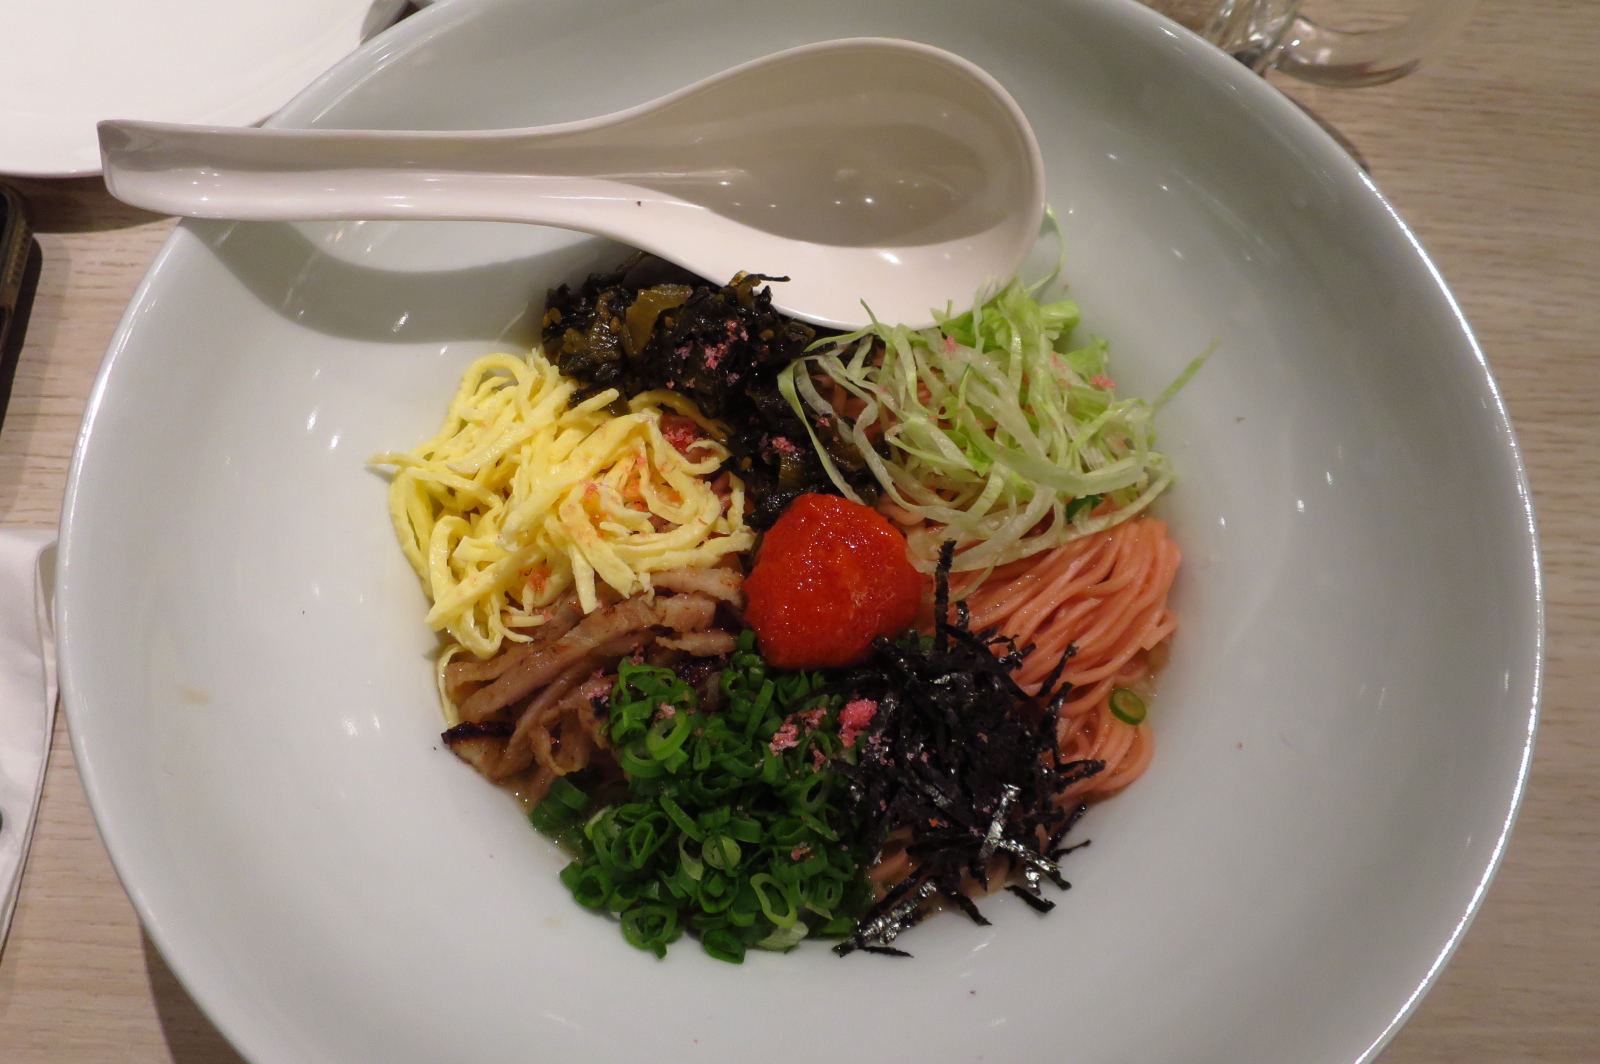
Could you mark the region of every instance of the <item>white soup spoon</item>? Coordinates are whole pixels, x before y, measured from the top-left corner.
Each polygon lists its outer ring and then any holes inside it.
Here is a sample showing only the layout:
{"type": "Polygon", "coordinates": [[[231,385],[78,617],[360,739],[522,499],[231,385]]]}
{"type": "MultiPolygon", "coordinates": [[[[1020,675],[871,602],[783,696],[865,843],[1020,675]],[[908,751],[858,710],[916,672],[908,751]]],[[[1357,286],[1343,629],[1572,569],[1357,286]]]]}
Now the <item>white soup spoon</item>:
{"type": "Polygon", "coordinates": [[[193,217],[276,221],[360,219],[452,219],[538,223],[605,236],[657,254],[713,281],[725,282],[741,270],[791,278],[773,288],[775,306],[790,315],[835,328],[856,328],[875,318],[919,327],[931,323],[933,308],[965,309],[980,289],[1008,279],[1021,266],[1040,230],[1045,194],[1040,148],[1021,109],[995,78],[957,55],[926,45],[892,39],[854,38],[798,47],[743,64],[645,104],[585,121],[522,129],[442,132],[213,127],[110,120],[99,125],[106,185],[117,199],[148,210],[193,217]]]}

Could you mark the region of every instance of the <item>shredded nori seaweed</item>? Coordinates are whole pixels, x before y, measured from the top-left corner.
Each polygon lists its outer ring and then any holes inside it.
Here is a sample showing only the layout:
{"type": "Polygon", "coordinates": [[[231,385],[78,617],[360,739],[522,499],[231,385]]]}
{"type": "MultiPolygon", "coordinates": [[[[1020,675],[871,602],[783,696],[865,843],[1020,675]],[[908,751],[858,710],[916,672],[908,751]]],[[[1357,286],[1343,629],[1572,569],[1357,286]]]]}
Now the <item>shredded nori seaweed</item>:
{"type": "Polygon", "coordinates": [[[1009,887],[1037,910],[1048,911],[1056,904],[1041,894],[1043,880],[1067,890],[1057,862],[1069,850],[1060,843],[1086,807],[1081,803],[1064,807],[1055,800],[1069,785],[1103,771],[1104,761],[1060,762],[1055,725],[1070,685],[1055,686],[1074,648],[1069,647],[1036,698],[1026,694],[1011,677],[1033,647],[1021,648],[992,629],[972,633],[964,603],[956,603],[956,621],[948,620],[948,574],[954,544],[945,543],[937,575],[935,635],[892,642],[879,637],[875,658],[829,683],[828,691],[878,703],[871,725],[859,740],[857,763],[834,762],[833,768],[852,779],[852,798],[868,844],[880,848],[896,832],[910,832],[905,848],[916,864],[913,872],[890,890],[859,922],[854,935],[834,948],[841,956],[857,949],[906,956],[889,943],[921,919],[936,894],[982,925],[988,922],[962,887],[964,880],[987,888],[990,859],[1004,852],[1022,881],[1009,887]]]}
{"type": "MultiPolygon", "coordinates": [[[[703,414],[730,426],[731,468],[744,482],[753,510],[746,519],[758,530],[769,527],[797,495],[808,492],[838,494],[810,444],[806,428],[777,388],[777,376],[819,336],[819,330],[774,311],[767,282],[787,279],[742,273],[722,287],[642,251],[608,273],[592,274],[576,290],[565,284],[548,292],[542,330],[544,350],[562,372],[584,384],[574,402],[616,387],[624,400],[643,391],[669,388],[691,399],[703,414]]],[[[876,499],[876,485],[860,453],[838,433],[831,417],[822,417],[815,427],[835,463],[864,497],[876,499]]]]}

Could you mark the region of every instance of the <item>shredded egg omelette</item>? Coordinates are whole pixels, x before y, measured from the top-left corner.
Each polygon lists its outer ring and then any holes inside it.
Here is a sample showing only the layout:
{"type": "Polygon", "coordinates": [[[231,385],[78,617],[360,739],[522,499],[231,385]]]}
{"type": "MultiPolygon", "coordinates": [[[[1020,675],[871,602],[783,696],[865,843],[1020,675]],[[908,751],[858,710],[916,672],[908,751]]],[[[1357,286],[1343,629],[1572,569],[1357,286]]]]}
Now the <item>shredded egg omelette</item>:
{"type": "Polygon", "coordinates": [[[712,565],[725,555],[750,549],[755,536],[744,522],[743,483],[729,474],[725,496],[713,490],[711,477],[728,457],[723,426],[702,416],[688,399],[668,391],[643,392],[628,401],[626,415],[609,412],[620,393],[612,388],[569,407],[577,386],[536,350],[525,357],[506,353],[482,357],[467,370],[438,435],[409,453],[380,454],[370,464],[396,467],[390,490],[390,511],[400,542],[434,602],[426,621],[482,660],[494,655],[506,639],[520,641],[552,615],[547,608],[574,586],[585,613],[598,607],[597,578],[624,597],[650,588],[651,572],[712,565]],[[661,417],[666,411],[688,417],[712,438],[693,440],[681,452],[661,433],[661,417]]]}

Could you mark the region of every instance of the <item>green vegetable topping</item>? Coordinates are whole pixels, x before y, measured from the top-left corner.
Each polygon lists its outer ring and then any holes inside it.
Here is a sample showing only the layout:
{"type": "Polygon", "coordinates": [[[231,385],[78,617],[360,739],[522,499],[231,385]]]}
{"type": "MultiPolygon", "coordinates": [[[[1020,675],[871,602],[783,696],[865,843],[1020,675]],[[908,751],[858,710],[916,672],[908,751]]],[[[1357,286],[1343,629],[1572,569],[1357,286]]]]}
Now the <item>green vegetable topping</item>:
{"type": "Polygon", "coordinates": [[[1104,497],[1100,495],[1088,495],[1074,498],[1066,504],[1065,512],[1067,521],[1074,522],[1080,513],[1090,513],[1102,502],[1104,497]]]}
{"type": "Polygon", "coordinates": [[[1136,693],[1128,689],[1118,688],[1113,691],[1109,699],[1109,707],[1115,717],[1128,724],[1136,727],[1145,721],[1147,712],[1145,704],[1136,693]]]}
{"type": "Polygon", "coordinates": [[[811,427],[814,418],[838,419],[838,436],[858,452],[888,500],[930,524],[907,533],[910,553],[921,571],[933,572],[942,540],[956,540],[954,571],[986,571],[1118,524],[1144,510],[1174,478],[1167,457],[1155,449],[1151,417],[1198,368],[1210,351],[1196,359],[1153,405],[1137,398],[1119,399],[1107,372],[1107,346],[1100,338],[1075,347],[1071,337],[1080,313],[1072,301],[1037,302],[1032,289],[1015,280],[968,312],[921,331],[884,323],[812,344],[816,352],[792,363],[779,378],[779,389],[793,410],[806,421],[817,456],[841,495],[863,501],[811,427]],[[1106,499],[1113,504],[1098,515],[1093,512],[1106,499]]]}
{"type": "Polygon", "coordinates": [[[846,846],[839,837],[855,837],[841,809],[846,780],[827,766],[832,759],[854,760],[837,735],[838,699],[812,693],[822,686],[819,675],[770,669],[754,650],[753,634],[747,631],[719,680],[725,703],[720,713],[702,712],[695,691],[668,669],[623,662],[612,696],[607,731],[627,780],[624,787],[595,783],[588,791],[562,777],[529,816],[535,827],[567,845],[577,856],[560,875],[578,903],[617,913],[627,942],[659,956],[687,930],[698,933],[704,951],[718,959],[740,964],[749,948],[788,950],[809,934],[843,936],[873,900],[862,870],[872,855],[861,846],[846,846]]]}

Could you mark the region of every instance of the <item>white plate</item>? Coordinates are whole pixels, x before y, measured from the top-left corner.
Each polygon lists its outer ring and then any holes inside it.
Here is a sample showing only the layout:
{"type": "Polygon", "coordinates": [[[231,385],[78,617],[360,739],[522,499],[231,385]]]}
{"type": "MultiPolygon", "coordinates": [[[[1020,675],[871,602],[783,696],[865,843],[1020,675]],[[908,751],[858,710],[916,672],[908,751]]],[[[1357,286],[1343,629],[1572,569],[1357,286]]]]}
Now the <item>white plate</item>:
{"type": "Polygon", "coordinates": [[[1084,823],[1095,845],[1069,862],[1076,888],[1044,919],[1008,896],[989,902],[990,928],[943,916],[907,939],[916,959],[838,958],[815,946],[727,967],[685,943],[658,964],[571,901],[555,877],[562,860],[503,797],[439,746],[420,591],[387,528],[383,482],[362,460],[426,438],[469,359],[526,332],[544,286],[615,258],[617,249],[545,229],[460,224],[188,225],[176,232],[126,316],[91,406],[66,505],[59,600],[67,706],[85,783],[112,856],[155,941],[217,1025],[259,1064],[474,1064],[506,1061],[1071,1061],[1077,1064],[1344,1064],[1370,1058],[1436,974],[1473,912],[1502,846],[1527,762],[1539,668],[1540,612],[1529,498],[1504,411],[1466,325],[1420,247],[1369,183],[1312,122],[1240,67],[1130,2],[753,0],[454,0],[403,23],[322,79],[280,116],[284,123],[441,127],[529,125],[610,112],[756,55],[814,40],[863,34],[910,37],[965,54],[1005,82],[1036,125],[1069,246],[1067,276],[1125,389],[1151,395],[1214,337],[1220,351],[1160,420],[1182,478],[1165,507],[1187,555],[1176,600],[1184,620],[1153,716],[1159,751],[1147,777],[1084,823]]]}
{"type": "Polygon", "coordinates": [[[95,124],[101,119],[122,118],[248,126],[275,111],[370,35],[393,21],[406,0],[4,0],[0,0],[0,174],[46,177],[84,176],[101,170],[95,124]]]}

